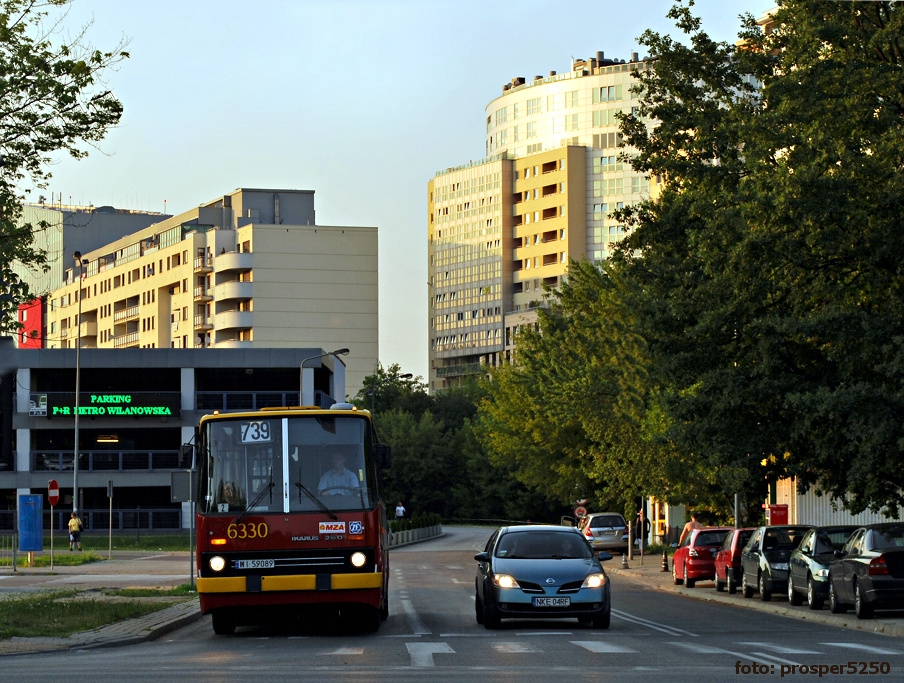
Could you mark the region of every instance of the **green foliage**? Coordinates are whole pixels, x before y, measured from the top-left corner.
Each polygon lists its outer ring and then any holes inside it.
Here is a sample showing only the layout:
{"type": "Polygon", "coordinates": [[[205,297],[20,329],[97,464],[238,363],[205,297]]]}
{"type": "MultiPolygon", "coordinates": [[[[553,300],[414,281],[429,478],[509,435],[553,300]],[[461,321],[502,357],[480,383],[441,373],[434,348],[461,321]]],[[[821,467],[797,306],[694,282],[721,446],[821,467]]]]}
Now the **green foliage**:
{"type": "Polygon", "coordinates": [[[0,127],[0,323],[0,333],[17,330],[19,324],[15,316],[18,304],[29,300],[33,295],[13,267],[44,269],[47,257],[33,248],[33,231],[45,229],[45,225],[32,226],[21,222],[22,184],[29,182],[43,188],[52,175],[46,169],[54,152],[64,151],[77,159],[88,155],[85,146],[96,145],[120,119],[123,105],[104,86],[103,75],[128,55],[121,44],[109,52],[103,52],[82,43],[83,31],[73,41],[54,43],[55,34],[59,29],[44,8],[68,4],[67,0],[49,0],[44,4],[29,0],[1,0],[0,5],[0,127]]]}
{"type": "Polygon", "coordinates": [[[774,15],[775,29],[766,35],[746,16],[743,48],[710,40],[686,6],[676,5],[669,15],[687,36],[689,47],[648,30],[641,39],[655,59],[650,70],[639,73],[644,98],[636,116],[623,119],[627,144],[637,149],[634,168],[668,180],[661,197],[619,213],[631,231],[610,265],[639,324],[655,373],[663,435],[723,492],[742,489],[761,494],[764,480],[788,475],[844,501],[851,511],[885,508],[892,514],[902,502],[904,439],[904,279],[900,256],[904,251],[904,126],[904,53],[901,46],[904,7],[894,3],[819,3],[785,0],[774,15]]]}

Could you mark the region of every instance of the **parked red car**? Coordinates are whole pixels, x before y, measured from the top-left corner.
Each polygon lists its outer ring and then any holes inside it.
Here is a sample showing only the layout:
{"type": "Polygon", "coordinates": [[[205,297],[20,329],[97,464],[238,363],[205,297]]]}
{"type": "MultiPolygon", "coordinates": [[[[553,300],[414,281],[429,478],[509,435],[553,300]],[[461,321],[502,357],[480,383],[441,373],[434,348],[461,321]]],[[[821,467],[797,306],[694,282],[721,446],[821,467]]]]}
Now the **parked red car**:
{"type": "Polygon", "coordinates": [[[693,588],[697,580],[713,580],[715,575],[714,558],[728,533],[734,530],[726,527],[708,527],[701,529],[696,529],[687,535],[674,554],[672,565],[672,574],[673,582],[677,585],[686,584],[688,588],[693,588]]]}
{"type": "Polygon", "coordinates": [[[743,528],[741,529],[734,529],[727,535],[714,560],[715,570],[715,586],[717,591],[722,591],[727,586],[729,593],[735,594],[741,584],[741,552],[756,528],[743,528]]]}

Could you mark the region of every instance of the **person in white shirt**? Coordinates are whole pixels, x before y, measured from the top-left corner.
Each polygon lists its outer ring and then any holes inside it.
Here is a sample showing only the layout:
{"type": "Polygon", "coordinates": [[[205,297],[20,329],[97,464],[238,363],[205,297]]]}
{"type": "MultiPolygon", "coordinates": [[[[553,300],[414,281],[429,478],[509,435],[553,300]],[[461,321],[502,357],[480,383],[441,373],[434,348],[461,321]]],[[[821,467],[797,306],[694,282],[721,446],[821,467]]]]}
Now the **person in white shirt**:
{"type": "Polygon", "coordinates": [[[333,468],[329,470],[322,476],[318,485],[318,495],[322,496],[343,495],[353,495],[359,490],[359,482],[357,476],[345,467],[345,458],[344,454],[338,452],[333,454],[333,468]]]}
{"type": "Polygon", "coordinates": [[[406,510],[401,501],[399,501],[396,508],[395,512],[397,521],[404,518],[406,510]]]}

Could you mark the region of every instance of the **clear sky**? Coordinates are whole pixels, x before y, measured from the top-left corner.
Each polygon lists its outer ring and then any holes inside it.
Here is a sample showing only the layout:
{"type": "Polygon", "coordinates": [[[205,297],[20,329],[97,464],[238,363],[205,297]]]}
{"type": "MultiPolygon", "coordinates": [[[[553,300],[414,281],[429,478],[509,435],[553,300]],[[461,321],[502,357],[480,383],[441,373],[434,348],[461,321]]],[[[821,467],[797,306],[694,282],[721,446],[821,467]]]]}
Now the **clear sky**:
{"type": "MultiPolygon", "coordinates": [[[[428,377],[426,184],[438,171],[484,157],[484,109],[511,79],[570,70],[571,58],[588,58],[603,50],[609,58],[629,59],[631,51],[646,55],[637,40],[646,28],[678,36],[665,16],[672,3],[664,0],[609,0],[572,4],[558,0],[208,0],[75,0],[63,25],[70,34],[91,21],[86,40],[103,51],[126,39],[131,56],[107,82],[125,105],[121,123],[85,161],[58,160],[48,189],[70,203],[180,213],[239,187],[314,190],[318,224],[379,227],[380,362],[428,377]]],[[[712,38],[734,42],[743,11],[758,17],[775,4],[772,0],[701,0],[694,9],[712,38]]]]}

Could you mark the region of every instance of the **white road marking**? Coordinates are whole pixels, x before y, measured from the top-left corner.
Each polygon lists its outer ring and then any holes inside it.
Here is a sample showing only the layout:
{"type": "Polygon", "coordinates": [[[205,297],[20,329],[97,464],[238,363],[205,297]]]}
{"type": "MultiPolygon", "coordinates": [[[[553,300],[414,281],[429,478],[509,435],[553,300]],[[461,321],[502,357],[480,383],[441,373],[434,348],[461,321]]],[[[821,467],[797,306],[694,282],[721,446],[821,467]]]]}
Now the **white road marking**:
{"type": "Polygon", "coordinates": [[[792,665],[800,665],[799,662],[792,661],[773,656],[765,653],[757,652],[750,653],[755,656],[764,658],[768,660],[783,664],[792,665]]]}
{"type": "Polygon", "coordinates": [[[569,641],[573,644],[594,653],[637,653],[637,650],[627,647],[603,641],[569,641]]]}
{"type": "Polygon", "coordinates": [[[328,651],[321,653],[326,656],[341,655],[362,655],[364,651],[364,647],[343,647],[330,651],[328,651]]]}
{"type": "Polygon", "coordinates": [[[514,642],[496,642],[491,645],[492,649],[500,653],[512,654],[529,653],[542,653],[543,651],[537,649],[526,643],[514,642]]]}
{"type": "Polygon", "coordinates": [[[898,655],[902,654],[900,651],[885,649],[854,643],[824,643],[819,644],[828,646],[858,650],[880,655],[898,655]]]}
{"type": "Polygon", "coordinates": [[[822,652],[813,650],[790,648],[765,642],[738,642],[737,645],[762,648],[780,654],[823,654],[822,652]]]}
{"type": "Polygon", "coordinates": [[[436,654],[450,653],[454,654],[454,650],[446,643],[405,643],[411,658],[411,667],[434,667],[433,655],[436,654]]]}
{"type": "MultiPolygon", "coordinates": [[[[741,660],[751,660],[771,666],[777,661],[782,661],[770,656],[756,653],[742,653],[716,647],[699,644],[680,642],[668,642],[667,644],[688,650],[696,654],[729,654],[741,660]]],[[[785,663],[794,664],[794,662],[783,662],[785,663]]]]}
{"type": "Polygon", "coordinates": [[[400,602],[414,634],[421,635],[426,635],[432,633],[421,621],[411,601],[407,599],[402,599],[400,602]]]}
{"type": "Polygon", "coordinates": [[[675,636],[686,635],[694,637],[699,637],[699,635],[688,631],[645,619],[637,616],[616,610],[611,610],[611,615],[623,620],[671,635],[675,636]]]}

